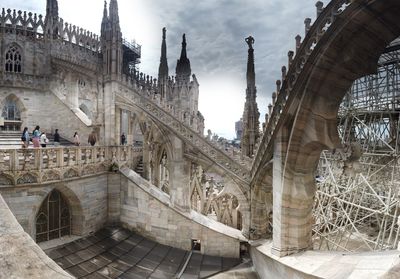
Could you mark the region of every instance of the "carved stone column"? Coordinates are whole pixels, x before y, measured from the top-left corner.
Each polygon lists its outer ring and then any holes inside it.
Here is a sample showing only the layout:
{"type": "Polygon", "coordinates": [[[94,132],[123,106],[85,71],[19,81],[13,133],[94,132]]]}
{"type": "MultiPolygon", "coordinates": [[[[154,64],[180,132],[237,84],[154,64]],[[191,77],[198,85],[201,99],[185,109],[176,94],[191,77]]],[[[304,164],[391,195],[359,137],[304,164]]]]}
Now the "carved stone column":
{"type": "Polygon", "coordinates": [[[190,211],[190,195],[189,191],[190,179],[190,173],[191,163],[184,158],[184,144],[178,137],[173,137],[171,140],[173,149],[171,159],[169,159],[170,163],[170,198],[173,205],[181,210],[186,211],[190,211]]]}

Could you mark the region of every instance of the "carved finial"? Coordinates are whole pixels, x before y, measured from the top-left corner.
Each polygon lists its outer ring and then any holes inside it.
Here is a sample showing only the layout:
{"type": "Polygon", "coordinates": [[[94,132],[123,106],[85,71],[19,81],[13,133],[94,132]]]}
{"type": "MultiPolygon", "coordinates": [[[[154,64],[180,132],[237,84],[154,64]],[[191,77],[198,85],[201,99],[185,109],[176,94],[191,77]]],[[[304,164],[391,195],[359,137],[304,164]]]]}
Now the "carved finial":
{"type": "Polygon", "coordinates": [[[288,54],[288,65],[290,66],[293,60],[294,54],[294,52],[293,51],[289,51],[288,54]]]}
{"type": "Polygon", "coordinates": [[[296,43],[296,52],[297,52],[301,45],[301,37],[302,36],[298,35],[295,37],[296,43]]]}
{"type": "Polygon", "coordinates": [[[286,66],[282,66],[281,70],[282,74],[282,80],[284,80],[286,76],[287,72],[287,70],[286,66]]]}
{"type": "Polygon", "coordinates": [[[246,38],[245,41],[248,45],[249,47],[249,49],[253,49],[253,44],[255,43],[255,39],[251,36],[250,36],[246,38]]]}
{"type": "Polygon", "coordinates": [[[270,115],[272,114],[272,109],[273,107],[271,103],[268,105],[269,116],[270,115]]]}
{"type": "Polygon", "coordinates": [[[277,80],[276,82],[277,90],[276,92],[279,94],[281,87],[281,80],[277,80]]]}
{"type": "Polygon", "coordinates": [[[315,5],[317,9],[316,8],[317,13],[317,17],[322,13],[324,4],[322,3],[324,2],[318,1],[315,5]]]}
{"type": "Polygon", "coordinates": [[[306,18],[304,22],[305,26],[305,34],[306,36],[311,27],[311,18],[306,18]]]}
{"type": "Polygon", "coordinates": [[[273,92],[272,95],[272,104],[275,105],[277,96],[276,92],[273,92]]]}

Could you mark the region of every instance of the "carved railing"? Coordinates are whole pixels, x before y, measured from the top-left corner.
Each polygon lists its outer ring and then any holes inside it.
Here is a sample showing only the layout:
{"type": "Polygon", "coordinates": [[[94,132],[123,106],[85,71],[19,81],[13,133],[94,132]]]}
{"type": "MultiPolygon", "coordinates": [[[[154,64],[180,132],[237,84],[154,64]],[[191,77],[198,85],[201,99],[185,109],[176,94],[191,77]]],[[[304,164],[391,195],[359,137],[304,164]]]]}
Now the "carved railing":
{"type": "Polygon", "coordinates": [[[272,157],[272,144],[277,130],[281,127],[283,120],[281,116],[285,116],[288,109],[295,98],[294,89],[298,80],[299,76],[303,73],[303,69],[324,35],[334,23],[338,15],[342,13],[352,4],[352,0],[332,0],[327,7],[323,8],[323,2],[317,2],[317,19],[313,25],[309,27],[310,20],[306,24],[306,36],[302,44],[300,35],[296,39],[296,45],[297,51],[293,60],[294,53],[289,51],[289,68],[286,74],[286,67],[282,67],[282,82],[277,80],[277,95],[274,100],[273,109],[269,117],[268,122],[254,160],[251,170],[252,177],[254,177],[265,159],[265,157],[272,157]]]}
{"type": "Polygon", "coordinates": [[[158,94],[154,94],[153,92],[136,87],[135,90],[122,90],[119,96],[124,99],[123,105],[129,104],[134,106],[143,111],[150,116],[153,121],[160,123],[190,145],[195,147],[201,153],[224,169],[245,182],[249,182],[249,164],[245,161],[237,161],[231,157],[229,153],[220,149],[202,135],[195,131],[182,121],[177,111],[167,103],[161,101],[158,94]]]}
{"type": "Polygon", "coordinates": [[[101,146],[96,146],[92,147],[86,146],[84,147],[70,147],[15,149],[0,149],[0,187],[10,187],[18,185],[51,183],[53,182],[80,178],[117,170],[121,167],[125,166],[133,169],[142,155],[142,148],[138,147],[124,146],[111,146],[107,147],[101,146]]]}

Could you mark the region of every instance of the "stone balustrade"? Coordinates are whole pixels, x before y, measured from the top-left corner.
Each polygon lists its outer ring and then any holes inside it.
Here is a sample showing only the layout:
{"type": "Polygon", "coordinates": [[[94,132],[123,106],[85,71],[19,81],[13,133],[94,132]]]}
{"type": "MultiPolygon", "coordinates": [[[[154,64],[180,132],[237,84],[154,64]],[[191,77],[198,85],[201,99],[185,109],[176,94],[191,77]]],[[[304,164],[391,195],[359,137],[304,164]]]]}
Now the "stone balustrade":
{"type": "Polygon", "coordinates": [[[300,94],[296,86],[300,76],[304,72],[303,70],[309,59],[313,54],[319,52],[314,50],[320,48],[318,44],[340,14],[342,14],[353,2],[349,0],[334,0],[329,3],[327,7],[323,8],[320,2],[317,3],[317,18],[315,22],[312,26],[308,26],[306,36],[302,43],[297,37],[297,49],[294,59],[292,50],[288,53],[289,59],[288,72],[284,71],[282,83],[280,83],[279,90],[272,111],[269,115],[268,122],[264,133],[255,156],[251,170],[251,176],[255,177],[261,166],[267,157],[272,157],[272,145],[276,132],[281,126],[283,121],[281,116],[286,116],[288,109],[296,97],[299,97],[294,95],[300,94]]]}
{"type": "Polygon", "coordinates": [[[141,147],[121,146],[97,146],[91,147],[87,146],[77,147],[72,147],[43,148],[15,149],[0,149],[0,187],[10,187],[29,184],[43,184],[95,175],[109,171],[115,171],[124,166],[132,168],[136,165],[143,152],[141,147]]]}

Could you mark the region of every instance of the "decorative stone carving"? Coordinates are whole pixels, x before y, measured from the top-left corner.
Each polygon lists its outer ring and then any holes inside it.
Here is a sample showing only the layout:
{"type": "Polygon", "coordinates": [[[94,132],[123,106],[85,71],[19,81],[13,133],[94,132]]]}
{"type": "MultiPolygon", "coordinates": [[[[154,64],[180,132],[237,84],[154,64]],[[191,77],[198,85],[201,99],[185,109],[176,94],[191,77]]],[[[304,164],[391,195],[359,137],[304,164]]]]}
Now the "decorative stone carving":
{"type": "Polygon", "coordinates": [[[35,176],[31,173],[23,173],[17,180],[17,184],[29,184],[38,183],[37,177],[35,176]]]}

